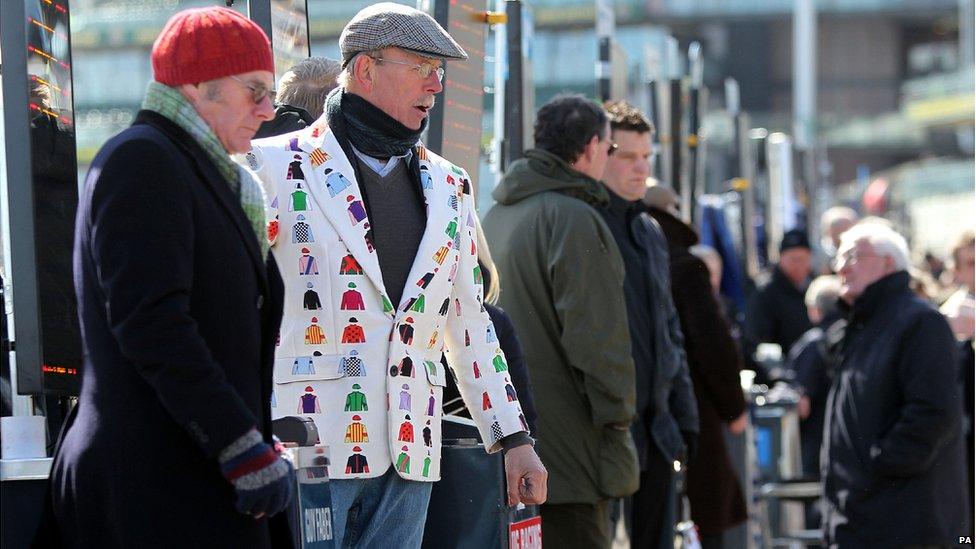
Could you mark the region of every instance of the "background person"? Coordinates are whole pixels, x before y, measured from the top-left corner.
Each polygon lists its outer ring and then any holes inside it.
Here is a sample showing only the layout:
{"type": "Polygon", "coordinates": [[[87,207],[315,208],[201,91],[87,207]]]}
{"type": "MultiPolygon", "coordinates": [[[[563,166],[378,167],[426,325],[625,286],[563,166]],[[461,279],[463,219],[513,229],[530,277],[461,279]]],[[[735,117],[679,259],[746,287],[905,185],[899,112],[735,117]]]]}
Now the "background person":
{"type": "Polygon", "coordinates": [[[657,223],[646,214],[642,202],[651,165],[651,124],[641,112],[630,104],[621,101],[604,103],[604,107],[610,118],[611,138],[616,146],[610,155],[601,180],[608,191],[609,202],[600,212],[615,240],[625,266],[624,294],[636,373],[637,415],[631,428],[640,459],[640,487],[634,495],[624,499],[624,514],[632,548],[653,548],[673,542],[676,516],[673,491],[674,461],[679,459],[687,464],[695,457],[698,432],[698,413],[689,373],[678,316],[672,299],[667,241],[657,223]]]}
{"type": "Polygon", "coordinates": [[[691,506],[691,518],[699,528],[703,549],[722,548],[724,531],[746,520],[747,516],[746,504],[726,447],[724,430],[727,426],[734,435],[743,432],[748,420],[745,400],[739,378],[741,366],[739,353],[719,305],[712,292],[709,272],[704,262],[690,253],[689,248],[699,242],[697,232],[673,213],[676,195],[668,186],[650,187],[644,200],[650,214],[660,225],[668,240],[673,298],[679,317],[700,419],[698,456],[688,467],[686,489],[691,506]]]}
{"type": "Polygon", "coordinates": [[[536,146],[511,166],[492,195],[498,203],[484,215],[485,236],[491,244],[505,288],[499,300],[518,327],[533,381],[534,395],[540,412],[537,435],[539,453],[551,472],[549,501],[541,507],[544,547],[598,548],[610,546],[608,505],[611,500],[631,494],[638,489],[638,458],[630,430],[635,408],[634,371],[623,290],[624,265],[612,234],[597,210],[610,202],[605,188],[600,182],[612,143],[607,115],[600,106],[580,95],[562,95],[540,107],[534,128],[536,146]]]}
{"type": "Polygon", "coordinates": [[[310,125],[321,116],[326,98],[330,92],[338,86],[338,77],[343,67],[338,61],[324,57],[310,57],[300,61],[290,68],[280,79],[276,93],[275,119],[262,124],[255,135],[255,139],[278,135],[302,129],[310,125]]]}

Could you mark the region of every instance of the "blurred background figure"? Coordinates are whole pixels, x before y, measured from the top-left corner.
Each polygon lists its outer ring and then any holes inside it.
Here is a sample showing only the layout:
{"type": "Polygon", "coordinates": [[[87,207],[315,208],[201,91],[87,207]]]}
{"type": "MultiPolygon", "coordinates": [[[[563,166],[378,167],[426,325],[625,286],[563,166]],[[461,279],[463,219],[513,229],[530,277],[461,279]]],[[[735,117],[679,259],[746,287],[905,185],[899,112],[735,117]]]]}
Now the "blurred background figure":
{"type": "Polygon", "coordinates": [[[976,504],[976,487],[974,471],[974,415],[974,393],[976,362],[974,354],[974,333],[976,329],[974,322],[974,295],[976,289],[976,238],[973,231],[969,230],[961,234],[952,248],[950,266],[953,282],[958,288],[946,301],[940,309],[947,319],[958,342],[960,374],[963,388],[967,461],[969,498],[971,506],[976,504]]]}
{"type": "Polygon", "coordinates": [[[711,274],[704,262],[688,250],[698,242],[697,231],[673,214],[676,196],[669,187],[658,185],[649,188],[644,200],[650,214],[660,225],[668,242],[671,265],[672,294],[678,313],[699,413],[699,442],[698,457],[688,466],[686,487],[692,518],[699,529],[703,549],[715,549],[723,547],[723,532],[747,520],[746,504],[727,450],[724,432],[725,424],[733,434],[741,433],[747,425],[747,409],[739,379],[740,355],[712,290],[711,274]]]}
{"type": "Polygon", "coordinates": [[[276,95],[275,119],[262,124],[255,136],[256,139],[287,133],[305,128],[321,116],[326,96],[338,85],[337,78],[342,69],[341,64],[336,60],[324,57],[311,57],[302,60],[293,66],[280,78],[276,95]]]}
{"type": "MultiPolygon", "coordinates": [[[[795,385],[802,395],[798,411],[801,421],[801,450],[804,476],[815,477],[819,476],[819,453],[823,430],[824,408],[832,377],[832,345],[840,342],[828,338],[827,330],[842,318],[838,303],[840,288],[840,279],[834,275],[825,275],[817,278],[811,283],[805,295],[805,302],[809,317],[814,326],[802,335],[790,349],[787,358],[787,369],[792,372],[795,385]]],[[[834,329],[843,330],[843,322],[834,329]]]]}
{"type": "Polygon", "coordinates": [[[909,287],[909,252],[904,238],[882,223],[860,223],[843,234],[834,266],[841,280],[840,294],[845,303],[848,323],[827,404],[821,460],[825,495],[824,524],[826,542],[842,547],[946,546],[956,543],[959,530],[968,531],[970,515],[966,498],[961,396],[955,345],[949,325],[932,305],[918,298],[909,287]]]}
{"type": "Polygon", "coordinates": [[[689,251],[704,262],[708,269],[712,291],[716,297],[720,297],[720,287],[722,276],[723,264],[721,255],[713,248],[709,246],[701,244],[697,244],[690,247],[689,251]]]}
{"type": "Polygon", "coordinates": [[[821,236],[821,250],[824,256],[820,265],[820,271],[825,274],[831,273],[831,265],[840,241],[840,235],[858,221],[858,214],[851,208],[844,206],[835,206],[826,210],[821,216],[820,222],[821,236]]]}
{"type": "MultiPolygon", "coordinates": [[[[804,298],[812,271],[812,255],[810,245],[805,230],[793,229],[784,234],[779,247],[779,260],[759,282],[756,290],[748,300],[745,315],[744,337],[746,358],[752,357],[761,342],[778,344],[784,356],[792,346],[811,326],[804,298]]],[[[758,377],[761,379],[770,372],[764,372],[756,365],[758,377]]]]}

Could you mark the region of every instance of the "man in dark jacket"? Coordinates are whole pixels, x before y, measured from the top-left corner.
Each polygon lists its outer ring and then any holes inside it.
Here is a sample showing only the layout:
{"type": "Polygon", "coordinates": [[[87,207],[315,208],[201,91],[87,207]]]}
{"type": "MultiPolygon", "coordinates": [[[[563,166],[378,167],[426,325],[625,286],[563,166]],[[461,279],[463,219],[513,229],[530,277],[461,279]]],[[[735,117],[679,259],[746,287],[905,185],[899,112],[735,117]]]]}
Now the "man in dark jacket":
{"type": "Polygon", "coordinates": [[[694,229],[677,217],[676,212],[666,211],[675,199],[673,191],[664,187],[652,187],[645,198],[649,213],[660,225],[667,239],[669,248],[673,300],[678,313],[699,415],[698,456],[688,467],[686,488],[691,506],[691,516],[698,527],[704,549],[722,548],[724,531],[746,520],[747,516],[745,501],[726,447],[724,429],[740,434],[746,426],[746,405],[739,380],[740,360],[738,350],[717,301],[712,292],[708,268],[702,260],[692,254],[689,249],[699,241],[694,229]]]}
{"type": "MultiPolygon", "coordinates": [[[[808,317],[804,297],[812,273],[811,250],[805,231],[795,229],[785,233],[781,241],[779,260],[766,279],[759,282],[759,286],[748,301],[745,315],[744,344],[747,360],[751,359],[759,343],[774,343],[780,345],[784,358],[797,339],[812,327],[808,317]]],[[[760,375],[770,373],[759,371],[760,375]]]]}
{"type": "Polygon", "coordinates": [[[828,399],[821,465],[825,498],[824,525],[827,542],[840,547],[886,547],[954,545],[961,533],[969,533],[969,511],[966,497],[961,398],[953,336],[947,322],[932,306],[915,296],[909,288],[908,250],[903,237],[879,223],[861,223],[843,234],[835,265],[841,280],[841,297],[849,306],[849,320],[835,377],[828,399]]]}
{"type": "Polygon", "coordinates": [[[606,190],[597,179],[602,175],[611,145],[607,114],[598,105],[581,96],[560,96],[540,108],[535,125],[536,149],[528,150],[525,158],[514,163],[492,195],[498,203],[484,217],[484,229],[504,285],[499,302],[517,325],[532,378],[535,400],[540,411],[536,446],[550,473],[548,502],[542,506],[543,540],[547,547],[610,547],[608,501],[637,491],[639,465],[630,430],[635,408],[634,371],[623,291],[624,265],[612,234],[597,210],[610,202],[606,190]]]}
{"type": "Polygon", "coordinates": [[[678,317],[672,300],[667,243],[657,223],[645,213],[641,202],[646,190],[646,180],[651,170],[651,125],[639,110],[623,101],[604,104],[610,118],[611,136],[616,147],[610,155],[602,180],[608,191],[610,203],[600,211],[620,250],[626,270],[624,289],[636,376],[636,418],[632,429],[641,465],[640,490],[625,501],[626,517],[632,548],[656,548],[673,539],[675,516],[673,505],[675,498],[668,496],[674,474],[673,461],[679,458],[687,463],[697,443],[698,413],[687,365],[678,317]]]}
{"type": "Polygon", "coordinates": [[[51,476],[54,508],[64,545],[75,547],[270,547],[274,541],[290,542],[282,511],[289,503],[295,481],[294,471],[272,446],[270,404],[273,354],[281,313],[282,281],[262,239],[264,223],[260,184],[230,160],[229,154],[246,152],[255,128],[272,116],[273,61],[269,41],[258,26],[233,10],[214,7],[179,12],[165,25],[152,50],[154,77],[134,125],[105,144],[93,162],[77,217],[74,264],[85,360],[79,402],[56,455],[51,476]]]}

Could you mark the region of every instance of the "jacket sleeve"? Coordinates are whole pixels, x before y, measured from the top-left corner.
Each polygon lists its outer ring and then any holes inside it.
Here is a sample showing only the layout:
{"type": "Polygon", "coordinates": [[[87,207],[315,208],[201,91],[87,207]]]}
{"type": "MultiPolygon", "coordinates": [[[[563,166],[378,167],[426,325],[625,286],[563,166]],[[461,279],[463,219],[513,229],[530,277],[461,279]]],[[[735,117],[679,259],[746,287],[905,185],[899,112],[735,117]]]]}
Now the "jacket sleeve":
{"type": "Polygon", "coordinates": [[[214,359],[191,312],[190,297],[194,281],[194,215],[190,185],[201,184],[185,166],[189,160],[165,151],[172,149],[145,138],[122,144],[109,156],[93,184],[88,224],[91,258],[97,270],[97,281],[104,300],[104,314],[121,353],[153,389],[167,412],[211,458],[258,423],[214,359]]]}
{"type": "Polygon", "coordinates": [[[624,274],[622,260],[612,236],[596,212],[591,209],[582,215],[576,210],[555,215],[549,233],[547,264],[554,308],[561,327],[560,343],[571,366],[577,374],[590,405],[593,424],[598,427],[616,423],[630,423],[635,416],[636,402],[635,376],[623,289],[624,274]]]}
{"type": "MultiPolygon", "coordinates": [[[[456,309],[448,313],[445,332],[446,358],[456,377],[459,392],[478,427],[487,451],[492,453],[502,449],[501,439],[513,434],[525,431],[519,417],[523,411],[518,400],[508,402],[505,386],[511,375],[510,363],[498,343],[487,343],[485,335],[491,320],[483,304],[482,284],[475,282],[474,271],[478,264],[474,228],[466,225],[460,233],[459,264],[457,277],[454,282],[451,300],[460,303],[460,315],[456,309]],[[483,411],[482,396],[486,391],[494,407],[483,411]],[[507,370],[497,371],[493,364],[498,357],[506,363],[507,370]],[[475,378],[471,366],[475,360],[480,366],[481,378],[475,378]],[[469,335],[470,346],[465,344],[465,333],[469,335]]],[[[464,194],[459,197],[459,219],[464,220],[469,215],[474,215],[472,196],[464,194]]],[[[460,179],[467,180],[468,176],[464,174],[460,179]]]]}
{"type": "Polygon", "coordinates": [[[902,349],[897,353],[896,378],[901,394],[902,405],[895,422],[869,450],[876,471],[882,475],[904,477],[920,475],[931,466],[939,450],[954,431],[958,430],[962,413],[955,340],[945,319],[935,310],[927,310],[906,332],[902,349]]]}
{"type": "Polygon", "coordinates": [[[712,293],[706,265],[699,259],[692,257],[678,261],[673,267],[674,279],[678,281],[673,287],[675,305],[678,310],[690,367],[704,386],[705,393],[711,398],[723,420],[732,421],[744,412],[746,407],[739,377],[740,364],[738,351],[727,324],[722,317],[718,303],[712,293]]]}

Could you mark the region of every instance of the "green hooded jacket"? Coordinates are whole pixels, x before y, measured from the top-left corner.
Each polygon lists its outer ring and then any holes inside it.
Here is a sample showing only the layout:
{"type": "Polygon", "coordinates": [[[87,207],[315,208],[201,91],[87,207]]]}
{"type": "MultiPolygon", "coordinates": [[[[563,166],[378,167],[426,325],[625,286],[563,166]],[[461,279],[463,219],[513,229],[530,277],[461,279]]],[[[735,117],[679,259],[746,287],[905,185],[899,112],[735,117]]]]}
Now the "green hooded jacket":
{"type": "Polygon", "coordinates": [[[548,503],[592,503],[633,493],[637,488],[639,471],[636,450],[628,428],[635,415],[635,378],[623,290],[625,268],[612,234],[595,208],[608,203],[609,198],[603,184],[571,168],[566,162],[543,150],[533,149],[513,165],[492,194],[497,203],[484,217],[483,227],[498,269],[501,286],[500,304],[513,320],[525,353],[538,409],[537,450],[549,472],[548,503]]]}

